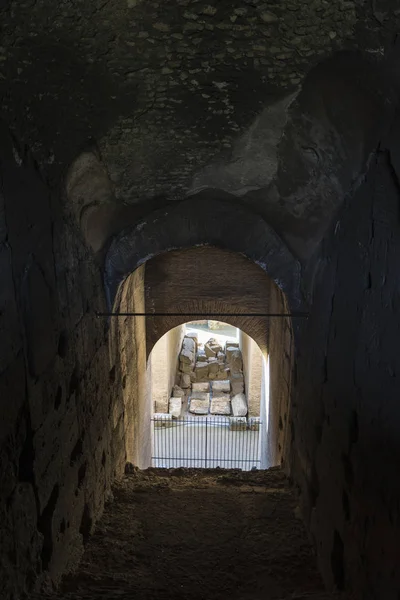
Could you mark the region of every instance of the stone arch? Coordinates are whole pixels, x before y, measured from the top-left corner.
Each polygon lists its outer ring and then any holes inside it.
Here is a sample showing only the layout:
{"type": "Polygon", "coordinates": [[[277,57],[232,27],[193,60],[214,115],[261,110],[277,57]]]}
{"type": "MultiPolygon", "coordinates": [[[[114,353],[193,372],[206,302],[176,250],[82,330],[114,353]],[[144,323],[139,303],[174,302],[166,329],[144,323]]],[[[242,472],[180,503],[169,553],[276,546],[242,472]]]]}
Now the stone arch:
{"type": "Polygon", "coordinates": [[[270,276],[286,295],[290,309],[299,309],[303,304],[300,282],[300,265],[277,235],[260,216],[234,203],[228,202],[226,198],[221,199],[215,198],[207,192],[201,192],[177,204],[155,211],[136,224],[124,230],[112,240],[105,259],[105,284],[108,303],[111,310],[119,287],[129,274],[151,258],[167,251],[202,246],[213,246],[234,251],[245,256],[257,264],[270,276]]]}
{"type": "MultiPolygon", "coordinates": [[[[243,254],[213,246],[199,244],[194,247],[155,253],[125,277],[117,291],[114,311],[122,315],[111,320],[111,337],[115,343],[115,360],[121,370],[121,379],[127,383],[124,389],[126,427],[131,433],[132,445],[126,449],[134,464],[149,466],[151,443],[150,422],[152,403],[147,392],[149,388],[149,355],[154,346],[166,333],[194,319],[188,318],[187,313],[209,314],[238,328],[258,345],[264,358],[270,365],[270,386],[272,401],[269,406],[268,426],[271,431],[269,453],[271,464],[285,463],[287,448],[287,434],[290,415],[290,396],[294,349],[294,327],[291,318],[246,317],[249,313],[287,313],[290,305],[286,295],[265,271],[262,265],[258,265],[243,254]],[[146,317],[123,316],[127,313],[146,313],[146,317]],[[216,314],[230,312],[230,317],[218,318],[216,314]]],[[[164,361],[170,365],[168,356],[178,356],[177,343],[175,339],[171,344],[165,346],[164,361]]]]}
{"type": "Polygon", "coordinates": [[[148,356],[159,339],[172,328],[197,319],[189,318],[187,314],[228,314],[232,316],[221,318],[215,316],[216,320],[223,321],[240,329],[254,340],[264,354],[268,351],[268,340],[270,332],[270,318],[259,316],[247,316],[253,313],[258,314],[270,312],[288,313],[288,308],[285,295],[260,266],[241,254],[211,246],[202,246],[181,250],[172,250],[149,259],[145,267],[145,302],[146,312],[165,313],[172,316],[146,318],[146,351],[148,356]],[[170,313],[182,313],[177,316],[170,313]]]}

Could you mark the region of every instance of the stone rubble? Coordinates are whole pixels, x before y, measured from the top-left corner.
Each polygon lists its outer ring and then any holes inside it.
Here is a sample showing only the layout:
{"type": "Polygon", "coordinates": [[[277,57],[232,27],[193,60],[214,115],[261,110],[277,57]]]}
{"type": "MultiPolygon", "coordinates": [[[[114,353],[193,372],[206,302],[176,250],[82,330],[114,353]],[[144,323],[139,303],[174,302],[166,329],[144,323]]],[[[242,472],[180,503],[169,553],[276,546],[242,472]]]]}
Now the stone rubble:
{"type": "Polygon", "coordinates": [[[210,390],[210,384],[206,382],[202,382],[204,383],[193,383],[192,386],[192,392],[209,392],[210,390]]]}
{"type": "Polygon", "coordinates": [[[243,393],[239,393],[239,394],[234,395],[231,400],[231,403],[233,416],[238,417],[242,417],[246,416],[247,412],[247,404],[245,395],[243,393]]]}
{"type": "Polygon", "coordinates": [[[190,402],[189,411],[194,414],[201,415],[207,415],[209,411],[209,401],[205,400],[196,399],[192,399],[190,402]]]}
{"type": "Polygon", "coordinates": [[[174,418],[178,418],[181,416],[182,404],[182,398],[179,398],[171,397],[169,401],[169,414],[174,418]]]}
{"type": "Polygon", "coordinates": [[[243,374],[238,373],[240,374],[232,374],[231,377],[230,382],[232,395],[234,396],[241,393],[244,393],[244,379],[243,374]]]}
{"type": "Polygon", "coordinates": [[[175,398],[182,398],[185,396],[185,392],[184,391],[180,386],[176,385],[173,387],[173,391],[172,396],[175,398]]]}
{"type": "Polygon", "coordinates": [[[218,395],[212,397],[210,412],[214,415],[231,415],[231,403],[229,394],[222,394],[218,395]]]}
{"type": "MultiPolygon", "coordinates": [[[[179,358],[178,386],[174,386],[170,401],[169,412],[175,417],[182,412],[183,398],[187,395],[189,396],[188,407],[190,413],[198,415],[232,415],[231,419],[242,419],[246,417],[248,412],[243,371],[243,358],[238,342],[227,342],[223,348],[215,338],[211,337],[205,344],[199,343],[197,333],[186,334],[183,340],[179,358]],[[181,399],[180,408],[176,400],[181,399]]],[[[242,426],[238,420],[233,427],[239,428],[242,426]]],[[[252,427],[256,427],[257,423],[252,421],[252,427]]]]}
{"type": "Polygon", "coordinates": [[[230,382],[228,381],[213,381],[211,385],[212,385],[213,394],[214,393],[228,393],[231,391],[230,386],[230,382]]]}

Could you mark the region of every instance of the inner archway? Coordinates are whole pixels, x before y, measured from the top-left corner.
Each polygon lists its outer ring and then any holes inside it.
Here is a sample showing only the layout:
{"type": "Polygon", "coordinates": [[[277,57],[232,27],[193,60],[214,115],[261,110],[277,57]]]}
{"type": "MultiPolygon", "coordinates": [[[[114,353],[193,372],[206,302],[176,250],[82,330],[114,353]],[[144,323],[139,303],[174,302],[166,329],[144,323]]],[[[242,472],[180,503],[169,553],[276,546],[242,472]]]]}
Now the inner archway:
{"type": "Polygon", "coordinates": [[[167,332],[155,345],[148,360],[148,393],[153,405],[152,430],[152,466],[168,468],[215,468],[251,470],[269,467],[267,447],[268,431],[268,406],[269,392],[268,359],[251,338],[237,328],[217,320],[200,320],[176,327],[167,332]]]}
{"type": "Polygon", "coordinates": [[[140,467],[151,465],[151,415],[153,408],[151,400],[148,396],[149,356],[156,343],[168,332],[188,322],[188,315],[195,315],[222,320],[220,314],[229,314],[229,324],[238,328],[258,345],[266,359],[269,354],[269,366],[271,399],[268,412],[268,445],[263,462],[269,465],[285,464],[288,449],[287,436],[290,413],[289,403],[294,342],[291,317],[269,317],[270,313],[286,316],[289,312],[285,295],[259,265],[240,254],[211,246],[200,247],[170,251],[150,259],[128,276],[120,287],[114,307],[114,312],[127,313],[143,313],[147,316],[131,316],[117,317],[112,323],[117,353],[126,400],[124,416],[128,442],[127,451],[127,460],[140,467]]]}

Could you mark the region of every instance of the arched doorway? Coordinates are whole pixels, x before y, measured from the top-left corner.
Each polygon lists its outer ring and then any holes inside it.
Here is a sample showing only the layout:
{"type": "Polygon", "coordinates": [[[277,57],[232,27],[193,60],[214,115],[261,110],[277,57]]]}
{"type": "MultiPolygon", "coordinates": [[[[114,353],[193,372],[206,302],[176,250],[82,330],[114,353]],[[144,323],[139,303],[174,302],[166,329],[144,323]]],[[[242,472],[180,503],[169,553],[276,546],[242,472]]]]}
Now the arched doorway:
{"type": "Polygon", "coordinates": [[[153,406],[148,394],[149,360],[150,353],[160,339],[168,332],[188,322],[191,315],[222,320],[221,313],[230,317],[223,319],[242,331],[245,338],[254,340],[269,363],[271,399],[268,411],[264,417],[264,424],[268,424],[268,442],[262,458],[262,465],[267,466],[285,463],[290,408],[289,404],[294,343],[291,319],[287,317],[288,311],[285,295],[260,266],[239,253],[210,246],[191,248],[166,252],[150,259],[127,277],[119,289],[113,311],[125,315],[112,320],[114,335],[110,336],[116,341],[115,351],[120,355],[121,379],[125,386],[125,427],[128,441],[127,456],[131,463],[143,467],[151,465],[152,449],[151,417],[153,406]],[[273,354],[269,354],[269,348],[274,348],[273,354]],[[147,316],[131,316],[139,313],[147,316]],[[279,317],[270,317],[271,313],[279,317]]]}
{"type": "Polygon", "coordinates": [[[170,468],[182,467],[197,468],[232,468],[246,470],[270,467],[267,450],[268,422],[267,418],[269,390],[268,379],[268,356],[264,356],[257,344],[243,332],[227,323],[214,320],[200,320],[175,327],[162,336],[155,345],[148,359],[148,395],[153,406],[152,427],[152,466],[170,468]]]}

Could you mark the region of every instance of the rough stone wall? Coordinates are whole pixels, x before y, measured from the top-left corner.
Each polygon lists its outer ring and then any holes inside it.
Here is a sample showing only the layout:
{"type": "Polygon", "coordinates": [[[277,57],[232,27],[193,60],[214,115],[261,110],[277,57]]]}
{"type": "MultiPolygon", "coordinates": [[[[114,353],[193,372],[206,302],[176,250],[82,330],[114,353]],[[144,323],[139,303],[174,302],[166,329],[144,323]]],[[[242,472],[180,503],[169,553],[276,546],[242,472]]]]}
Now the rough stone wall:
{"type": "Polygon", "coordinates": [[[111,483],[126,453],[121,420],[110,421],[111,410],[121,399],[114,381],[114,370],[109,360],[105,320],[95,318],[94,311],[105,309],[101,272],[82,242],[80,235],[68,216],[57,213],[59,194],[51,193],[29,153],[12,141],[5,126],[0,129],[0,257],[1,263],[0,312],[0,544],[2,551],[0,574],[3,598],[19,597],[21,592],[33,585],[35,578],[47,569],[50,580],[56,581],[62,572],[72,568],[79,558],[84,542],[101,512],[111,483]]]}
{"type": "Polygon", "coordinates": [[[172,389],[175,383],[178,366],[178,358],[182,343],[184,332],[184,326],[179,326],[166,333],[154,346],[148,360],[151,364],[150,399],[152,410],[157,413],[168,413],[169,400],[171,396],[172,389]]]}
{"type": "Polygon", "coordinates": [[[239,333],[240,347],[242,351],[243,361],[243,370],[245,382],[245,392],[247,400],[248,410],[248,416],[260,416],[261,389],[262,381],[262,354],[256,343],[244,332],[240,331],[239,333]]]}
{"type": "Polygon", "coordinates": [[[399,331],[399,287],[398,266],[400,257],[398,120],[391,129],[391,137],[383,142],[363,185],[342,210],[322,248],[315,278],[315,287],[310,318],[304,326],[298,354],[293,419],[292,475],[300,484],[303,510],[318,551],[320,566],[327,583],[341,588],[347,584],[356,589],[356,598],[396,600],[400,592],[399,511],[399,389],[400,355],[398,351],[399,331]]]}
{"type": "Polygon", "coordinates": [[[51,172],[72,159],[84,140],[90,137],[100,141],[101,149],[122,197],[143,198],[167,192],[174,196],[187,186],[193,166],[208,162],[210,155],[230,147],[232,140],[243,125],[247,125],[268,97],[275,96],[282,90],[296,87],[309,67],[339,48],[356,46],[355,26],[366,14],[357,14],[357,6],[364,3],[345,0],[306,3],[296,0],[266,4],[259,1],[222,0],[216,5],[196,0],[180,0],[164,2],[129,0],[94,1],[90,4],[39,0],[32,11],[27,3],[4,2],[1,7],[2,37],[1,59],[3,76],[0,80],[6,119],[25,134],[51,172]]]}

